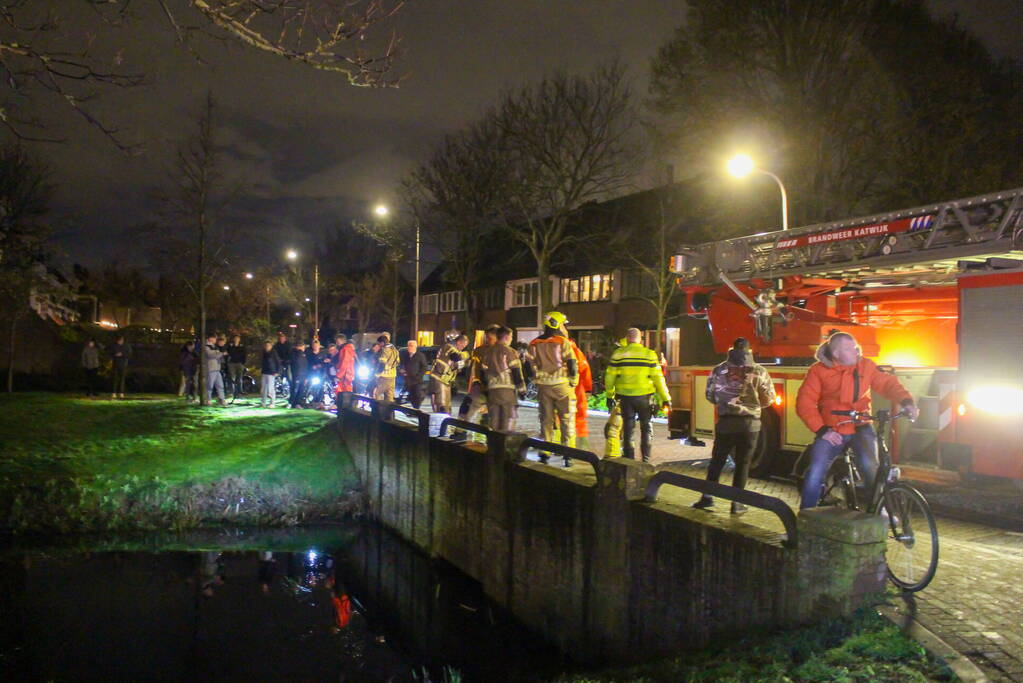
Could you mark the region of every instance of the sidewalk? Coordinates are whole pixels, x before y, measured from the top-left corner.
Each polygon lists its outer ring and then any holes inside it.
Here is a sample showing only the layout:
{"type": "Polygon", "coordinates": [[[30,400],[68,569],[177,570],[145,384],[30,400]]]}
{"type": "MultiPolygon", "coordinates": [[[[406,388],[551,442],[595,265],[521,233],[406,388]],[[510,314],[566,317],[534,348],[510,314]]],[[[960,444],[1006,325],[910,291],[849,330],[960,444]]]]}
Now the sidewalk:
{"type": "MultiPolygon", "coordinates": [[[[1023,507],[1023,495],[1011,483],[992,487],[920,485],[936,510],[941,547],[938,571],[930,587],[915,595],[903,596],[893,594],[891,601],[900,614],[907,614],[982,669],[991,680],[1023,680],[1023,533],[1004,530],[1004,524],[995,525],[984,522],[995,514],[1000,521],[1015,520],[1023,507]],[[973,522],[961,520],[971,511],[978,516],[973,522]]],[[[709,524],[753,530],[767,542],[780,542],[781,522],[770,512],[753,509],[739,518],[728,514],[728,505],[720,502],[710,511],[696,511],[690,507],[700,494],[674,487],[663,487],[658,500],[674,507],[682,514],[700,515],[709,524]]],[[[705,447],[684,446],[667,438],[667,425],[654,423],[653,465],[703,478],[706,473],[712,441],[705,447]]],[[[779,479],[763,480],[751,479],[748,488],[783,500],[794,509],[798,508],[798,492],[792,483],[779,479]]],[[[603,427],[607,417],[592,414],[589,419],[590,435],[586,449],[604,455],[603,427]]],[[[539,428],[535,407],[521,406],[516,430],[535,435],[539,428]]],[[[593,471],[587,463],[573,462],[572,469],[586,475],[593,471]]],[[[731,483],[731,471],[722,474],[722,483],[731,483]]],[[[550,466],[561,467],[561,458],[551,458],[550,466]]]]}

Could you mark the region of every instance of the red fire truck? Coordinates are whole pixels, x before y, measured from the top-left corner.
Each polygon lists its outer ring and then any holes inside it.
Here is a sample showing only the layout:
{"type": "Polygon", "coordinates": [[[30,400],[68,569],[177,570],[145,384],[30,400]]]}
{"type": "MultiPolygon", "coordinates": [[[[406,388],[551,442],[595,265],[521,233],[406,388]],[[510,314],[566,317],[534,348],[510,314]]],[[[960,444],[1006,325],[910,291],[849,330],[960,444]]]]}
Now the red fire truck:
{"type": "MultiPolygon", "coordinates": [[[[795,413],[795,397],[818,345],[836,330],[854,334],[865,355],[890,368],[916,397],[922,413],[917,423],[901,425],[892,452],[905,469],[940,479],[979,475],[1023,479],[1023,188],[837,222],[718,241],[682,249],[672,260],[689,316],[707,319],[716,353],[724,354],[736,337],[748,338],[759,362],[767,366],[779,395],[773,411],[768,410],[752,470],[758,476],[787,473],[798,455],[814,438],[795,413]]],[[[674,369],[671,383],[677,404],[670,418],[672,436],[713,437],[714,409],[703,397],[710,366],[685,366],[674,369]]]]}

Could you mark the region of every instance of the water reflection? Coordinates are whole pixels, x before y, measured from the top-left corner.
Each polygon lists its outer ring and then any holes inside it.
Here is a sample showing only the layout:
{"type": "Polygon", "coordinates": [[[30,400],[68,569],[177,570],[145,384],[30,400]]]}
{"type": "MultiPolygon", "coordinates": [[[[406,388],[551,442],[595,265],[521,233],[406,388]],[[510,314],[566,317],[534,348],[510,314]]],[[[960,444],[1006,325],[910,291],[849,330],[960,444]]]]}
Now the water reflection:
{"type": "MultiPolygon", "coordinates": [[[[278,535],[273,550],[258,549],[258,538],[235,539],[220,550],[208,537],[196,551],[163,550],[143,543],[146,551],[117,550],[117,542],[95,542],[100,551],[63,551],[53,546],[38,550],[0,552],[0,589],[3,599],[0,620],[0,675],[5,680],[220,680],[382,681],[445,680],[445,671],[458,670],[462,680],[531,680],[561,669],[553,652],[491,605],[465,577],[435,565],[392,536],[373,527],[346,530],[344,540],[321,538],[316,546],[290,545],[278,535]]],[[[170,539],[165,545],[178,548],[182,539],[170,539]]],[[[135,538],[126,547],[140,547],[135,538]]]]}

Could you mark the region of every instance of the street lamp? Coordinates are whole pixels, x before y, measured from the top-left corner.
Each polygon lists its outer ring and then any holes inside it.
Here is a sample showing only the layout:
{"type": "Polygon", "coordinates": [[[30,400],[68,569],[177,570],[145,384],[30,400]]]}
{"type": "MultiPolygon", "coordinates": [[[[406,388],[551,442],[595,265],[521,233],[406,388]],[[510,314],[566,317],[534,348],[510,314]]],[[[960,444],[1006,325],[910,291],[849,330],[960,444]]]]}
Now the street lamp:
{"type": "Polygon", "coordinates": [[[254,275],[250,272],[246,272],[245,274],[245,278],[249,280],[253,279],[254,275]]]}
{"type": "Polygon", "coordinates": [[[377,217],[383,218],[387,217],[390,213],[389,208],[383,204],[379,204],[374,207],[374,212],[377,217]]]}
{"type": "Polygon", "coordinates": [[[225,284],[224,286],[223,284],[223,289],[226,291],[230,290],[230,286],[225,284]]]}
{"type": "MultiPolygon", "coordinates": [[[[314,264],[314,320],[313,339],[318,338],[319,325],[318,304],[318,262],[314,264]]],[[[289,249],[286,253],[286,257],[293,262],[298,259],[298,253],[293,249],[289,249]]],[[[306,298],[307,303],[310,300],[306,298]]]]}
{"type": "Polygon", "coordinates": [[[760,173],[771,177],[777,184],[781,193],[782,207],[782,230],[788,230],[788,217],[787,194],[784,186],[780,178],[773,173],[765,169],[757,167],[752,158],[744,154],[740,154],[731,158],[727,164],[727,169],[730,174],[737,178],[743,178],[747,176],[751,173],[760,173]]]}

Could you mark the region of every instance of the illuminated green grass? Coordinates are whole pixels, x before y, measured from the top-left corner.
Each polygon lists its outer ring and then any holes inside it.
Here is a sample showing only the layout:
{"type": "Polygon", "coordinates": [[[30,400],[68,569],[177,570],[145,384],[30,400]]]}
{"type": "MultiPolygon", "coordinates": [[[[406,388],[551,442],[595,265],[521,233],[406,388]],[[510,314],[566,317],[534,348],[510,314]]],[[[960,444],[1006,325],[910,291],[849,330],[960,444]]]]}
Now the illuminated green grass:
{"type": "Polygon", "coordinates": [[[328,414],[310,410],[265,410],[250,406],[202,408],[163,396],[143,396],[121,401],[91,400],[48,394],[18,394],[0,398],[0,495],[0,527],[18,531],[60,531],[131,527],[150,528],[193,526],[214,521],[245,523],[290,523],[335,517],[352,506],[355,476],[350,457],[344,449],[328,414]]]}

